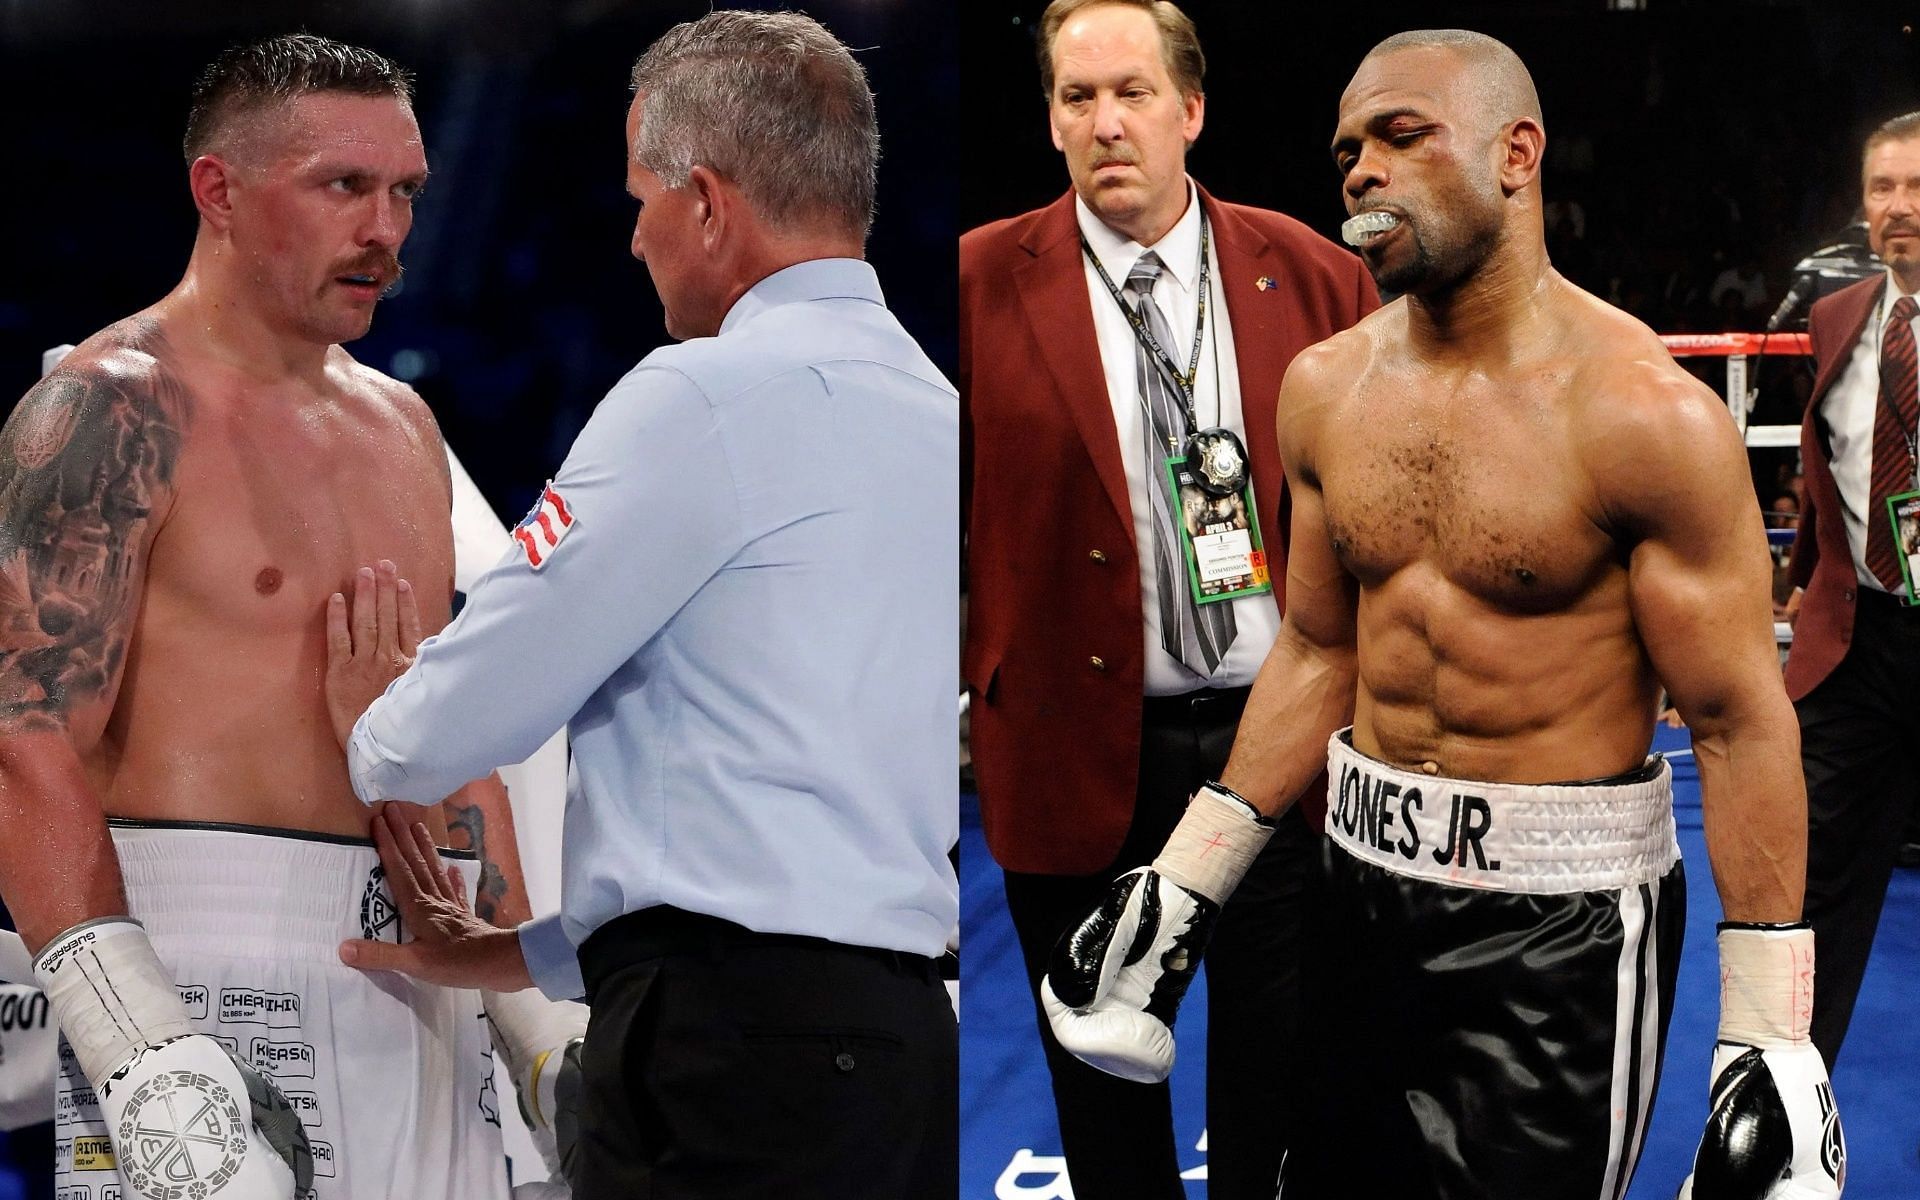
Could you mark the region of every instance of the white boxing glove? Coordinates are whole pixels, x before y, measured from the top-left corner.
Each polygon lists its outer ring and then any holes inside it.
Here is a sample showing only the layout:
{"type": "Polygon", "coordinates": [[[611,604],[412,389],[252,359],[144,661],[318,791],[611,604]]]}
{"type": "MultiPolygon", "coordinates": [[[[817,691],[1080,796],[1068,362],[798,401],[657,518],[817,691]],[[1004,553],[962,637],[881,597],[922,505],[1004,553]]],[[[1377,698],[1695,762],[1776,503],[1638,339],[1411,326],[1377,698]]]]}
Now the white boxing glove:
{"type": "Polygon", "coordinates": [[[506,1066],[517,1090],[520,1112],[554,1182],[562,1186],[556,1197],[565,1198],[565,1168],[572,1157],[577,1129],[580,1059],[589,1012],[581,1003],[548,1001],[536,988],[509,993],[482,992],[483,1001],[495,1053],[506,1066]]]}
{"type": "Polygon", "coordinates": [[[271,1081],[234,1058],[215,1040],[194,1033],[173,982],[158,960],[143,928],[129,917],[109,917],[83,923],[56,937],[33,962],[35,973],[84,1074],[94,1086],[122,1179],[140,1200],[294,1200],[312,1187],[313,1167],[310,1149],[298,1115],[271,1081]]]}
{"type": "Polygon", "coordinates": [[[1064,934],[1054,950],[1039,993],[1050,1024],[1060,1044],[1079,1059],[1107,1073],[1136,1082],[1155,1083],[1168,1078],[1176,1054],[1172,1030],[1177,1009],[1195,975],[1220,909],[1272,834],[1272,828],[1245,800],[1215,783],[1197,792],[1163,850],[1150,867],[1136,868],[1117,879],[1108,895],[1064,934]]]}
{"type": "Polygon", "coordinates": [[[1720,1028],[1712,1064],[1711,1108],[1692,1171],[1680,1187],[1679,1200],[1831,1200],[1842,1195],[1846,1170],[1845,1142],[1825,1063],[1809,1036],[1813,998],[1814,934],[1806,925],[1757,925],[1728,922],[1718,928],[1722,985],[1720,1028]]]}

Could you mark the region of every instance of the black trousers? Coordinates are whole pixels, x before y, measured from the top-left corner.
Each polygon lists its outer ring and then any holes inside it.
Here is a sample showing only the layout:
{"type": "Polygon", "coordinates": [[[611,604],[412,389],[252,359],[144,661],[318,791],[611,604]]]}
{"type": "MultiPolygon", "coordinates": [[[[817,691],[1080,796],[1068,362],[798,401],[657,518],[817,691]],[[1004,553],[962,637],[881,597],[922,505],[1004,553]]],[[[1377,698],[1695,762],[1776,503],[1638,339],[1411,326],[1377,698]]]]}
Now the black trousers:
{"type": "MultiPolygon", "coordinates": [[[[1134,819],[1122,849],[1108,869],[1087,877],[1004,873],[1008,909],[1020,941],[1052,1082],[1062,1141],[1076,1200],[1177,1200],[1186,1194],[1178,1173],[1169,1086],[1126,1082],[1082,1064],[1059,1046],[1038,1006],[1038,984],[1056,940],[1123,872],[1152,861],[1179,819],[1193,790],[1223,770],[1245,701],[1245,689],[1147,700],[1134,819]]],[[[1207,1191],[1212,1200],[1272,1200],[1297,1106],[1306,1099],[1291,1081],[1299,1066],[1300,1008],[1300,944],[1304,914],[1318,869],[1317,840],[1296,807],[1286,814],[1270,842],[1223,910],[1204,963],[1208,978],[1207,1191]]]]}
{"type": "Polygon", "coordinates": [[[591,1013],[584,1051],[578,1151],[566,1174],[575,1200],[938,1200],[957,1194],[957,1027],[946,991],[931,959],[793,936],[758,934],[718,919],[661,907],[630,914],[601,927],[580,950],[591,1013]]]}
{"type": "Polygon", "coordinates": [[[1830,675],[1796,705],[1801,729],[1803,765],[1809,796],[1809,829],[1805,913],[1816,934],[1815,1003],[1811,1036],[1832,1069],[1850,1022],[1900,843],[1920,801],[1920,645],[1920,608],[1908,609],[1882,592],[1860,587],[1853,635],[1847,654],[1830,675]]]}

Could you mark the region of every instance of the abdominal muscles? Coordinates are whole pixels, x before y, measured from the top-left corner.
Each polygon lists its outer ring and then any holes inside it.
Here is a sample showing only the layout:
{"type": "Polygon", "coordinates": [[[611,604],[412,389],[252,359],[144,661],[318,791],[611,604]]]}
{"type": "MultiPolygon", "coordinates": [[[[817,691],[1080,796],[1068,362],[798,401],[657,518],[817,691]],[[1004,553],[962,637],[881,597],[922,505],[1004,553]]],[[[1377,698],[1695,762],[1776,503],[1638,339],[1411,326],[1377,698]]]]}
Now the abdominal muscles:
{"type": "Polygon", "coordinates": [[[1623,570],[1606,570],[1585,591],[1526,612],[1472,591],[1417,562],[1361,595],[1358,632],[1359,684],[1354,738],[1361,751],[1414,770],[1427,764],[1450,777],[1532,783],[1591,779],[1630,770],[1644,761],[1654,721],[1658,687],[1630,619],[1623,570]]]}

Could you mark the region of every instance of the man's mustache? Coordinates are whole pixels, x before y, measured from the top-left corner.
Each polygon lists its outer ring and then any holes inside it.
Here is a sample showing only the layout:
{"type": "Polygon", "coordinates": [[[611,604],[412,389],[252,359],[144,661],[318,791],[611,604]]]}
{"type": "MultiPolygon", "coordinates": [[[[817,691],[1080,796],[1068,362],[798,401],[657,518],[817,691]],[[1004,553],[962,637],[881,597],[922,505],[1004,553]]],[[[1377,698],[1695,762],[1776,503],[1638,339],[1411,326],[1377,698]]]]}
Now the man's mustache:
{"type": "Polygon", "coordinates": [[[404,269],[394,252],[381,248],[374,248],[335,266],[331,273],[332,277],[352,275],[370,275],[383,286],[390,286],[402,277],[404,269]]]}

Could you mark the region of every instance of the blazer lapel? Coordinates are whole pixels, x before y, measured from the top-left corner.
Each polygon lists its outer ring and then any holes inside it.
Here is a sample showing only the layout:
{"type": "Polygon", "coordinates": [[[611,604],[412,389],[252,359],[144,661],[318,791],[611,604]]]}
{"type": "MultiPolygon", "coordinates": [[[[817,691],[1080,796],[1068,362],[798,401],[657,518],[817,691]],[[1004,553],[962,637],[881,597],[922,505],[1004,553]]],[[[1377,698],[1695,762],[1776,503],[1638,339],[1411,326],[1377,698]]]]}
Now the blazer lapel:
{"type": "Polygon", "coordinates": [[[1864,334],[1868,320],[1879,304],[1885,285],[1884,275],[1876,287],[1859,289],[1858,299],[1848,298],[1858,308],[1836,312],[1835,316],[1844,318],[1848,333],[1840,345],[1846,348],[1845,352],[1833,354],[1818,370],[1809,406],[1809,413],[1816,411],[1825,394],[1852,357],[1852,349],[1864,334]]]}
{"type": "Polygon", "coordinates": [[[1075,422],[1109,499],[1126,529],[1132,530],[1132,512],[1111,401],[1099,352],[1075,219],[1072,192],[1050,207],[1021,247],[1033,256],[1014,270],[1014,281],[1024,317],[1037,344],[1045,349],[1043,360],[1056,392],[1075,422]]]}

